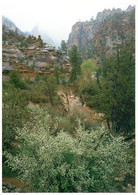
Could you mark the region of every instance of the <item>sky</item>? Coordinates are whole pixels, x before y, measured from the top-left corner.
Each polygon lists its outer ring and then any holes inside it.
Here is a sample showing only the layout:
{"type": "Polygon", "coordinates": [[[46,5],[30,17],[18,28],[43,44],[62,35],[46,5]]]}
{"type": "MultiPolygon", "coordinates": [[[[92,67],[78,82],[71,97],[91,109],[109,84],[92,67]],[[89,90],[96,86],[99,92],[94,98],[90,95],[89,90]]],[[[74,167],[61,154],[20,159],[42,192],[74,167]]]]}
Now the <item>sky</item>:
{"type": "Polygon", "coordinates": [[[23,31],[31,31],[33,27],[37,25],[40,29],[44,31],[55,41],[59,44],[61,43],[61,40],[68,40],[69,33],[70,33],[73,25],[78,21],[84,21],[89,20],[93,16],[95,20],[97,13],[105,9],[120,8],[124,11],[130,5],[136,5],[136,0],[1,0],[2,4],[1,9],[1,13],[8,18],[13,21],[18,28],[23,31]]]}

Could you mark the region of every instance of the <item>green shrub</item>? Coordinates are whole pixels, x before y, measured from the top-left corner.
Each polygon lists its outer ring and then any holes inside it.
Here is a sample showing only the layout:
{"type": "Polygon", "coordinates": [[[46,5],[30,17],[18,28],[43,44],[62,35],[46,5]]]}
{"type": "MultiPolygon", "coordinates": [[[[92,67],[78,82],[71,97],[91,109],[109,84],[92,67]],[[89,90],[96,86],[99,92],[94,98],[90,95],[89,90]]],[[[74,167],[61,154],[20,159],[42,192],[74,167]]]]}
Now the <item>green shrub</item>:
{"type": "Polygon", "coordinates": [[[33,102],[34,104],[45,103],[49,101],[48,99],[41,90],[40,87],[34,86],[30,91],[26,91],[26,96],[27,100],[33,102]]]}
{"type": "Polygon", "coordinates": [[[81,72],[83,76],[87,77],[87,79],[91,79],[92,75],[92,72],[93,74],[96,69],[96,67],[92,60],[93,59],[87,59],[89,60],[85,60],[81,65],[81,72]]]}
{"type": "Polygon", "coordinates": [[[12,72],[11,70],[9,83],[13,85],[17,88],[24,89],[26,88],[25,83],[21,80],[21,76],[20,76],[19,72],[18,72],[14,70],[12,72]]]}
{"type": "Polygon", "coordinates": [[[2,123],[3,131],[2,135],[3,141],[3,147],[5,148],[9,148],[11,147],[10,143],[14,141],[16,132],[16,127],[23,127],[23,123],[27,120],[28,116],[28,113],[26,108],[27,102],[25,98],[24,97],[23,91],[14,87],[14,86],[10,84],[11,85],[4,85],[3,90],[3,96],[2,115],[2,123]]]}
{"type": "MultiPolygon", "coordinates": [[[[21,150],[16,156],[6,153],[8,160],[7,162],[14,171],[18,170],[18,176],[24,181],[29,184],[32,192],[118,192],[118,187],[116,182],[116,178],[123,180],[128,169],[127,162],[128,157],[125,152],[128,146],[124,141],[122,137],[113,137],[104,127],[95,129],[90,132],[86,131],[80,124],[78,120],[78,126],[76,129],[76,134],[74,138],[67,133],[62,131],[56,136],[51,135],[49,123],[50,119],[50,115],[38,107],[29,106],[30,112],[34,114],[34,119],[30,122],[25,124],[23,129],[18,129],[18,133],[17,140],[21,142],[21,150]]],[[[53,128],[57,129],[58,124],[56,121],[53,128]]]]}
{"type": "MultiPolygon", "coordinates": [[[[24,93],[18,87],[18,89],[13,86],[14,85],[4,83],[3,88],[3,95],[2,114],[2,142],[3,152],[6,151],[7,151],[15,155],[16,151],[17,151],[15,146],[14,148],[13,146],[14,141],[15,143],[16,129],[18,127],[22,128],[24,123],[27,121],[29,116],[27,110],[26,106],[27,104],[26,98],[24,97],[24,93]]],[[[3,176],[13,176],[14,174],[14,173],[11,169],[7,164],[8,163],[4,163],[6,161],[6,157],[3,154],[2,162],[3,160],[3,168],[2,172],[3,176]]]]}

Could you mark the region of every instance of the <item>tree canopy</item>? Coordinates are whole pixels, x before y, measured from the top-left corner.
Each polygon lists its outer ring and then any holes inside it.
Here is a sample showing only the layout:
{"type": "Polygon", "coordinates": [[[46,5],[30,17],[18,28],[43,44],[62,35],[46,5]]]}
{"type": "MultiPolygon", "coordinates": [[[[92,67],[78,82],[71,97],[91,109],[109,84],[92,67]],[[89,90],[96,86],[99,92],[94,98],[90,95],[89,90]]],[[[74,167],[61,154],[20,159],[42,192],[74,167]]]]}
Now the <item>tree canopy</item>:
{"type": "Polygon", "coordinates": [[[65,41],[66,40],[62,40],[61,43],[61,50],[67,52],[67,45],[65,41]]]}
{"type": "Polygon", "coordinates": [[[70,80],[71,82],[76,80],[80,74],[81,72],[80,66],[82,62],[82,61],[81,57],[79,53],[76,45],[74,45],[71,50],[70,53],[70,60],[72,68],[72,70],[70,76],[70,80]]]}

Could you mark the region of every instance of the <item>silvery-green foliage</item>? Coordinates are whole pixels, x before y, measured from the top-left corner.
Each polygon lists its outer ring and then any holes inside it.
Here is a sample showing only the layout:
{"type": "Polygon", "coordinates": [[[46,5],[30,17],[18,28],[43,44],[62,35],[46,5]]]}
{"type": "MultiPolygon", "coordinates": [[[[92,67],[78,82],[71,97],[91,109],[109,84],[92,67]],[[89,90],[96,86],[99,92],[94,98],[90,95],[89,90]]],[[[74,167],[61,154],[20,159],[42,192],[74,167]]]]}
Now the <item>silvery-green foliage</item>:
{"type": "MultiPolygon", "coordinates": [[[[78,127],[76,130],[76,135],[74,138],[69,134],[62,131],[56,136],[52,136],[49,127],[50,115],[45,111],[37,107],[30,106],[30,112],[35,113],[34,121],[33,119],[32,122],[25,124],[23,129],[18,129],[18,136],[15,138],[21,142],[21,150],[15,157],[10,154],[6,154],[8,161],[7,161],[13,170],[18,170],[19,176],[22,180],[29,184],[32,191],[35,192],[96,192],[101,191],[116,192],[117,190],[114,179],[116,177],[123,177],[123,175],[128,169],[126,161],[127,157],[125,153],[126,145],[121,137],[116,138],[110,135],[108,131],[106,131],[104,127],[89,132],[85,131],[78,120],[78,127]]],[[[55,122],[55,128],[58,126],[55,122]]]]}

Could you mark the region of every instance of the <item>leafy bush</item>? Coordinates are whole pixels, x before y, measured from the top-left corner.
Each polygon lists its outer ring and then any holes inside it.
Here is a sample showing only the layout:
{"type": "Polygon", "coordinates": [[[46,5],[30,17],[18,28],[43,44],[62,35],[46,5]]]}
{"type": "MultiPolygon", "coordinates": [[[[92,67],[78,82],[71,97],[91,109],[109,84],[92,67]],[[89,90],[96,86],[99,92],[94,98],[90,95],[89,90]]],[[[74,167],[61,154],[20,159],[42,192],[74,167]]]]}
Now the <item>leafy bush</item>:
{"type": "MultiPolygon", "coordinates": [[[[2,141],[3,151],[7,151],[13,154],[13,155],[17,152],[16,147],[13,146],[15,141],[16,132],[16,128],[18,127],[22,128],[24,123],[28,120],[29,117],[26,106],[27,104],[26,98],[24,97],[24,93],[18,87],[18,89],[13,86],[14,85],[4,83],[3,88],[3,95],[2,114],[2,141]]],[[[4,163],[2,169],[3,167],[3,176],[8,176],[8,177],[14,174],[12,170],[8,167],[7,163],[4,163]]],[[[6,160],[6,158],[3,154],[2,162],[3,160],[3,164],[6,160]]]]}
{"type": "Polygon", "coordinates": [[[79,94],[81,101],[83,104],[86,103],[86,105],[91,107],[92,108],[94,107],[95,109],[95,104],[98,108],[97,96],[98,97],[100,92],[96,82],[96,80],[88,79],[90,80],[84,79],[86,78],[82,78],[79,80],[78,81],[76,85],[76,92],[79,94]]]}
{"type": "Polygon", "coordinates": [[[96,67],[92,60],[93,59],[87,59],[89,60],[85,60],[81,65],[81,72],[83,76],[85,76],[90,79],[92,77],[92,73],[96,70],[96,67]]]}
{"type": "Polygon", "coordinates": [[[57,94],[56,95],[57,87],[56,78],[52,75],[44,75],[42,79],[44,80],[41,82],[41,88],[43,93],[49,98],[49,101],[53,107],[54,103],[54,99],[57,94]]]}
{"type": "MultiPolygon", "coordinates": [[[[50,115],[38,107],[29,106],[29,108],[31,113],[36,117],[30,122],[25,124],[23,129],[18,129],[18,135],[16,139],[21,142],[21,150],[16,156],[6,153],[8,160],[7,162],[14,171],[18,170],[18,176],[24,181],[29,184],[32,192],[117,192],[118,190],[116,182],[115,183],[116,178],[123,180],[125,176],[126,171],[128,171],[127,160],[128,157],[125,152],[128,146],[124,141],[122,137],[113,137],[104,127],[93,130],[90,133],[81,126],[79,120],[75,136],[74,138],[67,133],[62,131],[56,136],[52,136],[49,128],[50,115]]],[[[54,127],[56,129],[59,123],[55,122],[54,127]]]]}
{"type": "Polygon", "coordinates": [[[11,70],[9,83],[13,85],[17,88],[24,89],[26,88],[25,83],[21,80],[21,76],[20,76],[19,72],[18,72],[14,70],[12,72],[11,70]]]}
{"type": "Polygon", "coordinates": [[[3,95],[2,116],[3,134],[3,146],[4,148],[8,148],[11,147],[11,142],[13,142],[15,137],[15,131],[16,127],[23,127],[23,123],[27,120],[28,116],[28,113],[26,108],[27,102],[25,98],[24,97],[23,91],[14,87],[14,86],[10,84],[11,85],[5,85],[3,88],[3,95]]]}
{"type": "Polygon", "coordinates": [[[48,99],[41,90],[40,88],[41,87],[35,86],[30,90],[25,92],[25,95],[28,101],[30,101],[36,104],[40,103],[44,103],[48,102],[48,99]]]}

